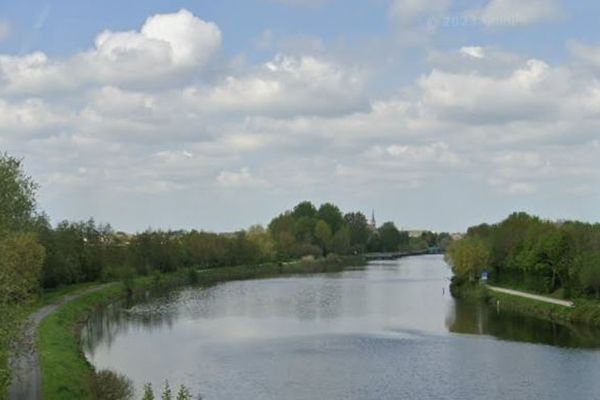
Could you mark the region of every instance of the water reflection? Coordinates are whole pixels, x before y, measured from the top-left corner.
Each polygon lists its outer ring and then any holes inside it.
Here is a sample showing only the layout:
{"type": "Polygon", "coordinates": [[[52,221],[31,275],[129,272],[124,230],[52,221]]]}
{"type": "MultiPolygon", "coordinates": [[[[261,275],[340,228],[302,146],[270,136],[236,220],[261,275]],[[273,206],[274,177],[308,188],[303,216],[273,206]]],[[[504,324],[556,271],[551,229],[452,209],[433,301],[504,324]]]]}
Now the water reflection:
{"type": "Polygon", "coordinates": [[[447,320],[447,325],[450,332],[465,334],[488,335],[505,340],[543,344],[565,347],[596,348],[600,347],[600,330],[589,327],[564,323],[556,323],[537,319],[515,314],[510,312],[495,309],[487,305],[470,302],[456,301],[454,307],[454,312],[449,314],[447,320]]]}
{"type": "Polygon", "coordinates": [[[89,356],[93,357],[97,348],[111,349],[115,337],[133,332],[142,332],[149,333],[156,329],[171,328],[177,315],[171,312],[161,312],[161,308],[155,306],[172,296],[159,292],[148,292],[140,297],[120,300],[107,305],[91,315],[84,325],[81,332],[81,343],[83,351],[89,356]]]}

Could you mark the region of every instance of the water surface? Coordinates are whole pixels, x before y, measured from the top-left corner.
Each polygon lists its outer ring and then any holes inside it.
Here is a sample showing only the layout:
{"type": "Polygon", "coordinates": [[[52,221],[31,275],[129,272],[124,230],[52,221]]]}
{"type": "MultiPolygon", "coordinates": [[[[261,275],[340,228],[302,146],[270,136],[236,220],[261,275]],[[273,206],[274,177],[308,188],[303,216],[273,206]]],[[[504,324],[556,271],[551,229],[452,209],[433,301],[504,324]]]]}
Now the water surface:
{"type": "Polygon", "coordinates": [[[130,377],[138,389],[147,381],[159,388],[167,378],[173,387],[183,383],[206,399],[454,399],[594,399],[600,391],[600,336],[598,331],[559,325],[453,300],[448,291],[450,273],[441,256],[425,256],[370,264],[367,268],[331,274],[224,283],[210,288],[180,290],[164,296],[155,296],[137,304],[116,304],[96,313],[83,330],[83,343],[86,356],[97,368],[115,370],[130,377]]]}

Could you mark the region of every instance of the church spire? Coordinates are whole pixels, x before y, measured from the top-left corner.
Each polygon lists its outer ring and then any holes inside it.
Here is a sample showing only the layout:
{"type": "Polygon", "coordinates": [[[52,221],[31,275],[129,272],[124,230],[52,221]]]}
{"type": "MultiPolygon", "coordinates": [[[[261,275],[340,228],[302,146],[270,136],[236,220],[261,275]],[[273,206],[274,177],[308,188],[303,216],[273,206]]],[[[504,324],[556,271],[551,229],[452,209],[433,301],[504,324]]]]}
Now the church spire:
{"type": "Polygon", "coordinates": [[[369,224],[371,228],[371,229],[375,230],[377,227],[375,217],[375,213],[373,208],[372,212],[371,219],[369,224]]]}

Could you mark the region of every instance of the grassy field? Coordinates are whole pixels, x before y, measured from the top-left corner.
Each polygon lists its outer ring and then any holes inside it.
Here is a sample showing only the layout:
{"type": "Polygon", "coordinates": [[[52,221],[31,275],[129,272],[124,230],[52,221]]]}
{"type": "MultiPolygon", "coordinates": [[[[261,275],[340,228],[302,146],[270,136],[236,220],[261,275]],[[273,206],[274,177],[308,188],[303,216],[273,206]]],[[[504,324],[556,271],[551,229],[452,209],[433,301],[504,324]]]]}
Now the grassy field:
{"type": "MultiPolygon", "coordinates": [[[[79,330],[86,317],[97,308],[125,295],[124,284],[118,283],[93,293],[88,294],[62,307],[43,321],[38,332],[38,345],[42,370],[44,398],[48,400],[82,400],[91,398],[89,383],[94,369],[86,360],[79,344],[79,330]]],[[[135,280],[133,291],[142,291],[154,286],[160,286],[164,288],[175,287],[188,284],[192,281],[199,286],[207,286],[220,282],[264,278],[295,274],[302,274],[336,272],[351,266],[364,265],[362,258],[345,258],[336,260],[303,261],[283,264],[269,264],[258,266],[242,266],[203,270],[192,273],[186,271],[170,274],[139,278],[135,280]]]]}

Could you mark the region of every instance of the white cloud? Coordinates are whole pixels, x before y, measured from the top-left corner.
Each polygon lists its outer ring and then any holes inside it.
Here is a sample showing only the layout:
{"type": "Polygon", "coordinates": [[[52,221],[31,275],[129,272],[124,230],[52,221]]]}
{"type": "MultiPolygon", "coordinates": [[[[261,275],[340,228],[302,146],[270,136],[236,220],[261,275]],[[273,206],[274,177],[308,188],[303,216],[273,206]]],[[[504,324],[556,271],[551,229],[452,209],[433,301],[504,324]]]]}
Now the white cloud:
{"type": "Polygon", "coordinates": [[[482,47],[474,46],[465,46],[460,49],[460,53],[466,56],[472,57],[477,59],[481,59],[485,58],[485,52],[483,48],[482,47]]]}
{"type": "Polygon", "coordinates": [[[562,71],[554,71],[544,62],[537,60],[529,60],[526,64],[515,70],[508,76],[499,78],[486,76],[475,73],[466,74],[462,73],[449,73],[439,70],[433,70],[428,76],[422,77],[419,81],[419,85],[423,92],[423,102],[434,114],[444,118],[464,120],[469,120],[475,123],[483,123],[487,124],[524,119],[529,120],[548,116],[555,112],[559,105],[556,101],[556,96],[563,95],[567,89],[558,78],[564,78],[562,71]]]}
{"type": "Polygon", "coordinates": [[[248,168],[244,167],[237,171],[221,171],[217,177],[217,181],[218,185],[228,188],[261,188],[268,187],[268,183],[264,180],[253,176],[248,168]]]}
{"type": "Polygon", "coordinates": [[[530,194],[535,193],[537,189],[536,186],[530,183],[524,182],[517,182],[509,184],[507,189],[508,193],[516,195],[526,195],[530,194]]]}
{"type": "Polygon", "coordinates": [[[405,145],[393,144],[389,145],[384,148],[377,146],[370,150],[366,155],[373,160],[379,160],[385,162],[391,160],[399,165],[408,166],[416,166],[420,164],[427,164],[453,166],[457,166],[461,164],[460,157],[456,154],[449,150],[448,144],[443,142],[438,142],[427,145],[405,145]]]}
{"type": "Polygon", "coordinates": [[[241,112],[274,115],[320,114],[337,114],[366,108],[368,104],[363,95],[363,82],[361,74],[352,68],[345,68],[328,61],[311,56],[296,57],[285,55],[277,55],[272,61],[268,62],[252,73],[241,76],[229,76],[220,85],[213,87],[189,87],[184,94],[186,100],[199,110],[215,113],[230,112],[241,112]]]}
{"type": "Polygon", "coordinates": [[[0,56],[0,74],[3,78],[0,91],[9,94],[37,94],[55,90],[74,90],[89,83],[104,84],[127,84],[162,85],[164,80],[175,79],[186,73],[196,73],[209,62],[221,45],[221,34],[219,29],[214,23],[206,22],[183,9],[176,13],[170,14],[159,14],[148,18],[139,32],[134,31],[120,32],[104,31],[97,36],[93,48],[64,60],[51,60],[42,52],[36,52],[23,56],[0,56]]]}
{"type": "Polygon", "coordinates": [[[43,100],[33,98],[18,102],[10,102],[0,99],[0,135],[12,136],[24,139],[35,136],[37,134],[46,134],[50,131],[66,126],[69,122],[69,117],[66,113],[50,107],[43,100]]]}

